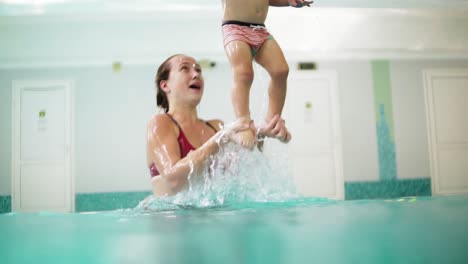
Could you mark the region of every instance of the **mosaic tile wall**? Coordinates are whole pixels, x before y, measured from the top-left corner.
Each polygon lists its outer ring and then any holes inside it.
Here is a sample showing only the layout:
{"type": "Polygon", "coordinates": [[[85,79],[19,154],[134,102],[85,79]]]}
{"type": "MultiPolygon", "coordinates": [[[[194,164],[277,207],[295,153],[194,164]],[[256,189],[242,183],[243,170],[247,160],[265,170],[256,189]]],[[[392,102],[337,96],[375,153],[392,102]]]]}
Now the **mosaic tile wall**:
{"type": "Polygon", "coordinates": [[[11,212],[11,196],[0,196],[0,213],[4,213],[11,212]]]}
{"type": "Polygon", "coordinates": [[[372,71],[374,91],[374,99],[376,115],[376,123],[379,169],[379,179],[382,181],[397,179],[396,153],[395,148],[393,113],[392,88],[390,74],[390,69],[389,62],[384,60],[380,61],[372,61],[372,71]]]}
{"type": "MultiPolygon", "coordinates": [[[[431,189],[430,178],[425,179],[403,180],[396,180],[372,182],[351,182],[345,183],[345,200],[368,199],[380,199],[404,197],[415,196],[431,196],[431,189]]],[[[150,192],[115,192],[111,193],[84,193],[76,195],[75,206],[76,212],[99,211],[104,211],[133,208],[137,206],[141,200],[152,194],[150,192]]],[[[0,196],[0,213],[6,213],[11,212],[11,196],[0,196]]]]}
{"type": "Polygon", "coordinates": [[[397,180],[391,180],[371,182],[351,182],[345,183],[345,200],[368,199],[382,199],[403,197],[416,196],[432,196],[431,187],[431,183],[429,178],[425,179],[397,180]]]}
{"type": "Polygon", "coordinates": [[[115,192],[111,193],[95,193],[77,194],[75,201],[75,212],[94,211],[102,211],[122,209],[132,208],[136,207],[139,203],[141,201],[148,196],[151,195],[151,192],[115,192]]]}

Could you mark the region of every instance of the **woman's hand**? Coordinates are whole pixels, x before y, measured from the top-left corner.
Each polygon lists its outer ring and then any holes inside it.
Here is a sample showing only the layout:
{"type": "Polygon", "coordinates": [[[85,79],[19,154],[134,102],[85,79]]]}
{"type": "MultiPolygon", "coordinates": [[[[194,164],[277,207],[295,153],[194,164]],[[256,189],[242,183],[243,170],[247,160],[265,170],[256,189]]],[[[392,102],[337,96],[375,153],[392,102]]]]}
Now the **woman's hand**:
{"type": "Polygon", "coordinates": [[[219,144],[221,142],[226,143],[230,141],[235,142],[237,142],[236,134],[239,132],[244,131],[251,129],[254,134],[255,138],[256,136],[256,130],[254,126],[252,121],[250,122],[246,122],[242,119],[238,119],[233,122],[225,126],[220,132],[221,132],[220,136],[217,140],[219,144]]]}
{"type": "Polygon", "coordinates": [[[297,7],[295,8],[300,8],[304,6],[310,7],[310,6],[313,2],[314,1],[297,0],[288,0],[290,6],[297,7]]]}
{"type": "Polygon", "coordinates": [[[260,126],[258,130],[258,138],[269,137],[278,139],[282,142],[286,143],[290,141],[291,139],[291,135],[285,125],[285,121],[278,115],[276,115],[266,124],[260,126]]]}

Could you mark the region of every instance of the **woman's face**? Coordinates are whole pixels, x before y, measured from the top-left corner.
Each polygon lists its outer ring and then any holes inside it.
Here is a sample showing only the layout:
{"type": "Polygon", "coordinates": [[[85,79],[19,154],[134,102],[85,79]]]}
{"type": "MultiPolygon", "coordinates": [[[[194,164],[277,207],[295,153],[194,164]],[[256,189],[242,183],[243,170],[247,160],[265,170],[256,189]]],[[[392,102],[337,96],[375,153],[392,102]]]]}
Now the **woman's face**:
{"type": "Polygon", "coordinates": [[[195,107],[199,103],[202,97],[204,88],[204,81],[201,68],[196,62],[194,58],[182,55],[171,58],[171,68],[168,79],[166,83],[168,92],[167,93],[169,100],[183,102],[195,103],[195,107]]]}

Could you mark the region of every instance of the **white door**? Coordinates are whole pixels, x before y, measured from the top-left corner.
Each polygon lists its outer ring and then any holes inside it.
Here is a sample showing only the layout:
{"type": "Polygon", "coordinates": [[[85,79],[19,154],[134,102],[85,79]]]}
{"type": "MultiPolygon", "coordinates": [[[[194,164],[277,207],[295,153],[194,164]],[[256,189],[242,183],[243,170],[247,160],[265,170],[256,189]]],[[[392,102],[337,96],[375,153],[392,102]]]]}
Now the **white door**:
{"type": "Polygon", "coordinates": [[[446,70],[439,69],[424,71],[425,89],[426,111],[428,131],[431,173],[432,193],[438,195],[464,193],[468,193],[468,69],[458,69],[446,70]]]}
{"type": "Polygon", "coordinates": [[[344,199],[344,182],[342,168],[342,151],[337,87],[336,82],[336,73],[332,72],[312,71],[291,72],[288,81],[287,104],[287,125],[291,132],[292,138],[290,145],[290,158],[293,177],[299,192],[306,196],[325,197],[336,199],[344,199]]]}
{"type": "Polygon", "coordinates": [[[13,81],[13,117],[12,136],[13,140],[12,149],[12,199],[13,211],[26,212],[48,211],[69,212],[74,211],[74,197],[72,167],[72,83],[68,81],[13,81]]]}

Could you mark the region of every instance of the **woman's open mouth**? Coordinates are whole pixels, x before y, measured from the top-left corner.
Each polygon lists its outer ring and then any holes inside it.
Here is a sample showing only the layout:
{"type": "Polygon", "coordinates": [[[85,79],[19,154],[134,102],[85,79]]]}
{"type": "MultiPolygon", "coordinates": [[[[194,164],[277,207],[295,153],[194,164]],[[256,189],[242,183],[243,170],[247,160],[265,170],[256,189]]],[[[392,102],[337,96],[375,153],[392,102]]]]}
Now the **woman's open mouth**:
{"type": "Polygon", "coordinates": [[[197,89],[197,90],[201,89],[201,86],[197,84],[193,84],[188,87],[192,89],[197,89]]]}

